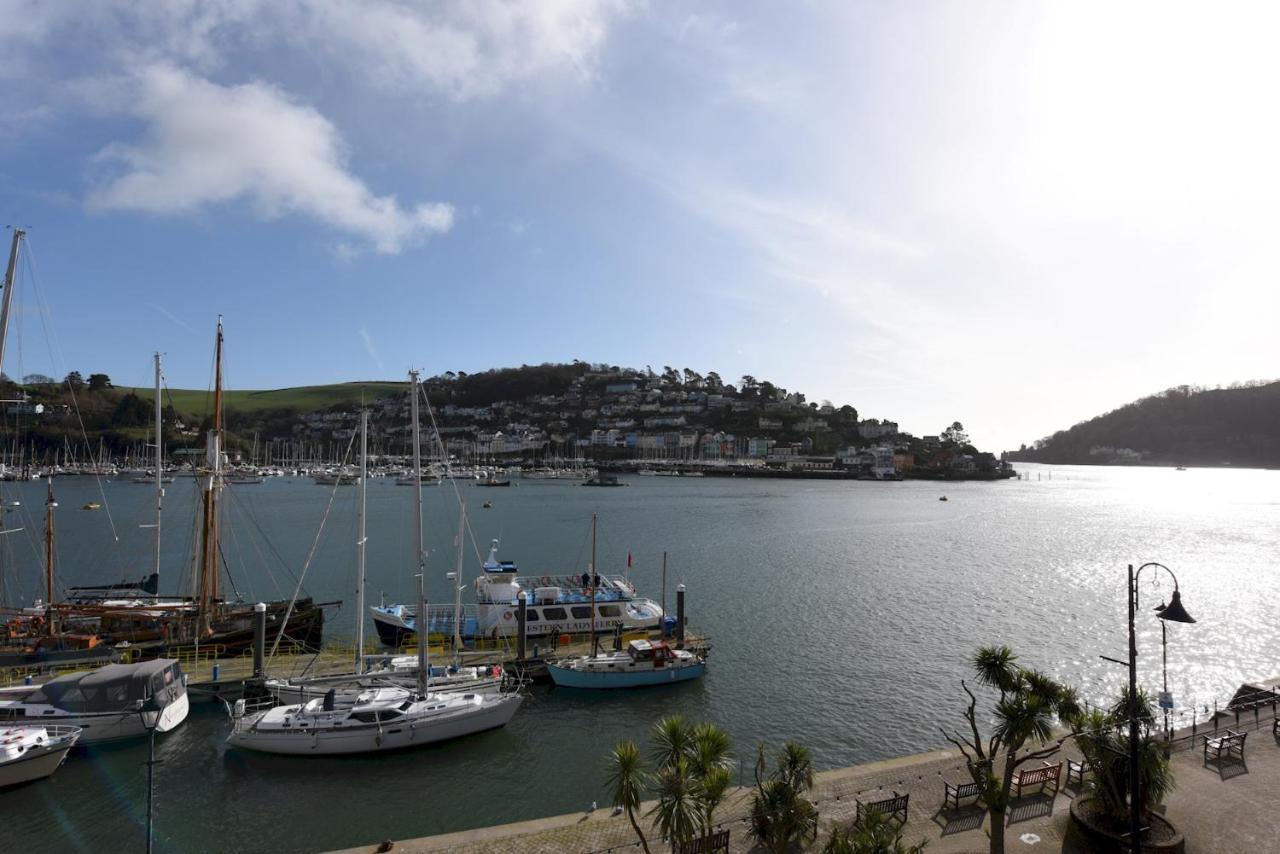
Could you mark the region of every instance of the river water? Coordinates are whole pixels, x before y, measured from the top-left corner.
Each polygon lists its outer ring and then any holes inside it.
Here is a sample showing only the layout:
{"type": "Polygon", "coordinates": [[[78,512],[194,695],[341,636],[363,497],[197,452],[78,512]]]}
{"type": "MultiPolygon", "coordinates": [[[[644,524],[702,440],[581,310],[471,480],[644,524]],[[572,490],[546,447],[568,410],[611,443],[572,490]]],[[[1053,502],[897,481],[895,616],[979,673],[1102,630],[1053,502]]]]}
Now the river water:
{"type": "MultiPolygon", "coordinates": [[[[448,602],[460,494],[469,506],[465,580],[472,579],[492,537],[528,576],[582,571],[590,557],[590,515],[599,514],[598,564],[604,573],[629,571],[642,594],[660,599],[662,552],[668,552],[667,603],[673,611],[675,584],[687,584],[690,624],[715,642],[708,673],[700,682],[627,693],[588,694],[537,687],[507,728],[424,750],[369,758],[284,758],[226,749],[226,714],[213,706],[196,707],[185,725],[158,740],[156,827],[159,851],[306,851],[437,833],[570,811],[605,801],[603,758],[619,739],[643,740],[652,721],[675,712],[725,727],[749,767],[756,743],[794,739],[811,747],[819,767],[833,767],[945,746],[936,725],[959,720],[967,657],[981,644],[1008,643],[1024,661],[1067,681],[1096,702],[1114,696],[1126,671],[1097,657],[1126,654],[1125,565],[1157,560],[1176,571],[1186,607],[1199,622],[1169,627],[1168,678],[1179,710],[1225,701],[1242,680],[1280,674],[1276,558],[1280,551],[1280,471],[1020,466],[1024,479],[997,483],[878,483],[629,477],[626,489],[586,489],[567,481],[524,481],[509,489],[427,488],[429,598],[448,602]]],[[[234,587],[249,600],[287,595],[305,565],[305,590],[319,598],[346,601],[326,626],[327,638],[349,640],[354,624],[355,489],[331,490],[298,478],[232,488],[224,549],[234,587]]],[[[140,847],[145,809],[145,746],[135,744],[74,756],[48,781],[0,794],[5,850],[98,851],[140,847]]],[[[149,569],[154,498],[149,487],[79,478],[57,481],[58,574],[68,584],[142,577],[149,569]]],[[[412,490],[386,480],[370,483],[369,599],[412,600],[412,490]]],[[[38,595],[44,486],[9,484],[5,530],[4,576],[9,598],[38,595]]],[[[193,534],[194,484],[179,478],[166,494],[162,592],[176,591],[193,534]]],[[[1160,683],[1160,623],[1148,611],[1173,589],[1168,577],[1144,574],[1139,618],[1140,682],[1155,691],[1160,683]]]]}

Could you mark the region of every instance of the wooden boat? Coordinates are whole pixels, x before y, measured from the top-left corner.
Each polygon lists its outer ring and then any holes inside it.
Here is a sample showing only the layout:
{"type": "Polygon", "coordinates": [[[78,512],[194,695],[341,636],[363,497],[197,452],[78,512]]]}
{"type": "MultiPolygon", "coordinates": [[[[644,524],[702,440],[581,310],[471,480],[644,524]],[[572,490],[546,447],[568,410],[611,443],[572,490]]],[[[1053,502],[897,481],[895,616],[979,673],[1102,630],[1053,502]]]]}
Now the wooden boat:
{"type": "Polygon", "coordinates": [[[632,640],[625,651],[603,653],[548,662],[547,671],[557,686],[576,688],[603,689],[617,689],[668,684],[699,678],[705,674],[706,664],[705,659],[687,650],[671,648],[665,641],[632,640]]]}

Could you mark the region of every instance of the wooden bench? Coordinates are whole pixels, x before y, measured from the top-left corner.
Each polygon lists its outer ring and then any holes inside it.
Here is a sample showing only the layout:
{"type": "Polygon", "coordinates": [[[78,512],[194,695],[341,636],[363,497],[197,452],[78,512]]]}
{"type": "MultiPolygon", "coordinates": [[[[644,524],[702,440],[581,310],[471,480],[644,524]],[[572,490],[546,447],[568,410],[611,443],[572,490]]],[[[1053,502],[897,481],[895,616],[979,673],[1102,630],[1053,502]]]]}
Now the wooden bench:
{"type": "Polygon", "coordinates": [[[1089,770],[1087,762],[1083,761],[1078,762],[1069,758],[1066,759],[1067,777],[1066,785],[1071,786],[1073,783],[1083,788],[1084,782],[1084,775],[1089,770]]]}
{"type": "Polygon", "coordinates": [[[956,785],[944,780],[944,809],[952,809],[959,810],[961,805],[959,801],[970,798],[976,798],[975,804],[983,800],[981,787],[976,783],[971,781],[956,785]]]}
{"type": "Polygon", "coordinates": [[[687,842],[676,843],[674,847],[675,854],[728,854],[729,850],[730,830],[724,829],[687,842]]]}
{"type": "Polygon", "coordinates": [[[1023,770],[1016,773],[1013,780],[1014,790],[1013,798],[1018,799],[1022,797],[1024,788],[1036,786],[1041,794],[1047,785],[1052,783],[1054,795],[1058,792],[1062,763],[1052,764],[1045,762],[1043,767],[1023,770]]]}
{"type": "Polygon", "coordinates": [[[874,801],[863,802],[859,799],[856,803],[856,822],[861,822],[865,814],[873,809],[878,811],[887,817],[898,820],[901,824],[905,824],[908,817],[909,794],[900,794],[894,791],[892,797],[874,801]]]}
{"type": "Polygon", "coordinates": [[[1228,729],[1224,736],[1203,736],[1204,742],[1204,759],[1205,763],[1209,762],[1212,754],[1212,761],[1220,761],[1224,758],[1230,759],[1235,758],[1244,761],[1244,749],[1247,732],[1238,732],[1228,729]]]}

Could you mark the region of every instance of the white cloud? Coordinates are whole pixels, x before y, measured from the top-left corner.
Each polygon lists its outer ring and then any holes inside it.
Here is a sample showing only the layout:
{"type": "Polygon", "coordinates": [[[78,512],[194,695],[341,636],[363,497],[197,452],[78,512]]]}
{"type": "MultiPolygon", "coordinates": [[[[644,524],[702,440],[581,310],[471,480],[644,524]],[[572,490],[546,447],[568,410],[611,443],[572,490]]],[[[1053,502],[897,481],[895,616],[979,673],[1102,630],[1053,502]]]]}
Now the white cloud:
{"type": "Polygon", "coordinates": [[[98,155],[115,173],[90,194],[89,206],[97,210],[133,210],[161,214],[186,213],[214,204],[248,200],[262,217],[275,218],[288,214],[307,215],[338,230],[361,237],[380,252],[392,254],[428,236],[448,231],[455,220],[452,206],[434,202],[403,208],[394,196],[378,196],[346,169],[346,151],[335,127],[315,109],[295,103],[282,91],[263,82],[224,87],[170,66],[152,66],[142,71],[133,83],[133,111],[148,125],[144,140],[136,145],[111,144],[98,155]]]}

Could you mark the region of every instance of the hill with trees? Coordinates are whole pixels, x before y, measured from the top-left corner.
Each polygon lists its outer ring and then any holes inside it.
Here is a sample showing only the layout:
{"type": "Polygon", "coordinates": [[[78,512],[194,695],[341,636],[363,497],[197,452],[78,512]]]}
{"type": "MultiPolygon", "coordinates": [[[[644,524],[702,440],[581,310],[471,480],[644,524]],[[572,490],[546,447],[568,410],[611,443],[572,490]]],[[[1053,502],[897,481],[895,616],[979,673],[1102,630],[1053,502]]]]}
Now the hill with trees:
{"type": "Polygon", "coordinates": [[[1126,464],[1230,466],[1280,468],[1280,381],[1235,384],[1226,388],[1174,387],[1058,432],[1008,455],[1010,460],[1065,464],[1126,464]]]}

